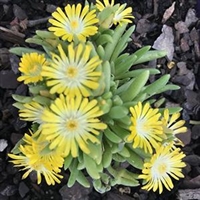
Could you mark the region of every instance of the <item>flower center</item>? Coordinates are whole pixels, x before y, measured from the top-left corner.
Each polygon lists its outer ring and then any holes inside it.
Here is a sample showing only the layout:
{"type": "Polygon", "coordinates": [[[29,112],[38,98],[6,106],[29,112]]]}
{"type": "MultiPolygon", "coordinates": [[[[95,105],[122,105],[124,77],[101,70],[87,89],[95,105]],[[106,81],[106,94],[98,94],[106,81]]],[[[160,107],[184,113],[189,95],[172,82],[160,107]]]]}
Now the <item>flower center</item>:
{"type": "Polygon", "coordinates": [[[158,172],[161,174],[165,174],[167,170],[167,167],[165,163],[160,163],[162,164],[159,164],[158,168],[158,172]]]}
{"type": "Polygon", "coordinates": [[[78,28],[79,24],[77,20],[72,20],[70,24],[71,28],[74,30],[78,28]]]}
{"type": "Polygon", "coordinates": [[[66,75],[71,78],[75,78],[77,76],[78,72],[77,68],[73,67],[68,67],[66,71],[66,75]]]}
{"type": "Polygon", "coordinates": [[[40,66],[36,64],[32,65],[30,69],[30,73],[38,73],[40,68],[40,66]]]}
{"type": "Polygon", "coordinates": [[[148,126],[148,124],[145,119],[138,119],[137,122],[137,132],[138,132],[140,136],[144,136],[147,135],[147,134],[150,130],[148,126]]]}
{"type": "Polygon", "coordinates": [[[78,124],[76,120],[70,119],[72,120],[67,121],[66,126],[66,128],[70,131],[74,131],[78,128],[78,124]]]}

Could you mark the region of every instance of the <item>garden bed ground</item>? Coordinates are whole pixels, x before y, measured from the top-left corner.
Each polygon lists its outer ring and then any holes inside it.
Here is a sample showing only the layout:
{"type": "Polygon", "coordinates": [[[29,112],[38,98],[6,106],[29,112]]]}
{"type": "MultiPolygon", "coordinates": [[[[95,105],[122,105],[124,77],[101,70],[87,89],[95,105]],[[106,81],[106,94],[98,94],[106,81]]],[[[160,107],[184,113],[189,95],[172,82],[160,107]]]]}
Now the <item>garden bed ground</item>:
{"type": "MultiPolygon", "coordinates": [[[[118,0],[119,3],[126,3],[133,8],[135,18],[134,22],[136,28],[127,51],[133,52],[142,46],[146,45],[150,45],[156,48],[158,43],[162,43],[168,52],[168,57],[147,63],[148,66],[159,68],[162,74],[171,74],[170,81],[180,86],[180,90],[163,94],[166,99],[166,103],[162,106],[169,106],[174,105],[183,107],[182,116],[186,121],[188,132],[180,135],[185,145],[183,150],[187,156],[185,160],[188,166],[184,169],[185,179],[173,183],[176,185],[172,191],[164,191],[162,195],[150,192],[148,193],[137,188],[132,188],[120,186],[114,188],[105,194],[99,194],[92,189],[86,189],[77,184],[71,188],[67,188],[65,180],[59,185],[48,187],[44,182],[40,185],[36,184],[35,176],[31,176],[24,180],[21,180],[22,173],[10,163],[7,155],[16,143],[22,137],[28,126],[27,123],[19,119],[17,110],[12,105],[14,101],[11,96],[13,94],[24,94],[28,91],[24,85],[17,82],[16,79],[19,74],[18,67],[19,58],[13,55],[8,52],[9,48],[16,46],[29,46],[25,43],[25,39],[32,36],[38,29],[43,30],[47,28],[47,21],[51,14],[57,6],[63,7],[67,3],[78,3],[83,1],[49,0],[0,0],[0,200],[12,199],[39,200],[37,199],[96,200],[100,199],[107,200],[131,200],[138,199],[142,200],[169,199],[200,199],[200,193],[198,189],[200,186],[200,124],[193,124],[200,120],[200,48],[199,34],[200,28],[200,1],[190,0],[178,0],[174,1],[170,0],[118,0]],[[163,38],[159,39],[160,34],[163,38]]],[[[151,82],[156,78],[153,76],[151,82]]],[[[67,172],[63,175],[68,176],[67,172]]]]}

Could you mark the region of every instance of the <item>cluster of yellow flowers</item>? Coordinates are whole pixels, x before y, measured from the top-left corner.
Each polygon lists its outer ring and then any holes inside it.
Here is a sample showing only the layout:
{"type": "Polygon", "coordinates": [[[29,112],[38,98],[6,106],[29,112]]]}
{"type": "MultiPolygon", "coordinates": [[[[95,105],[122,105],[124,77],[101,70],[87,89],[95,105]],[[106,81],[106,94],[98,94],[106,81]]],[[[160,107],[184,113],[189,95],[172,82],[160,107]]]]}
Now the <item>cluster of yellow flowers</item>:
{"type": "Polygon", "coordinates": [[[177,138],[175,134],[185,132],[184,120],[177,121],[180,116],[179,111],[171,114],[169,108],[163,111],[158,108],[152,108],[148,102],[153,102],[152,96],[169,89],[178,89],[172,84],[166,85],[169,79],[168,75],[162,77],[154,83],[146,85],[150,74],[158,73],[157,69],[146,69],[130,70],[131,66],[164,56],[165,53],[158,51],[149,51],[150,47],[145,47],[131,55],[123,52],[135,27],[131,27],[125,32],[127,24],[132,22],[132,8],[126,8],[126,4],[114,4],[114,0],[107,0],[101,1],[97,0],[95,5],[86,4],[83,8],[81,4],[73,5],[67,5],[64,10],[57,8],[49,22],[52,26],[48,27],[48,31],[36,31],[36,35],[26,41],[41,45],[45,52],[33,49],[17,48],[11,49],[12,52],[22,56],[19,69],[21,76],[17,79],[28,85],[29,91],[28,96],[12,95],[17,102],[13,104],[19,109],[19,116],[23,120],[32,122],[31,129],[16,146],[9,155],[15,166],[21,167],[25,172],[22,178],[26,178],[34,170],[37,174],[38,183],[40,185],[43,175],[48,185],[53,185],[60,182],[63,177],[62,168],[70,170],[70,176],[67,186],[72,186],[76,181],[88,188],[90,182],[86,179],[87,174],[92,178],[95,189],[100,192],[105,192],[118,183],[129,186],[136,186],[140,184],[138,180],[143,179],[143,189],[163,192],[163,186],[170,191],[174,187],[171,178],[178,179],[184,177],[181,171],[185,164],[181,159],[185,156],[176,145],[182,143],[177,138]],[[122,162],[127,162],[134,167],[141,170],[141,174],[134,174],[121,166],[122,162]]]}

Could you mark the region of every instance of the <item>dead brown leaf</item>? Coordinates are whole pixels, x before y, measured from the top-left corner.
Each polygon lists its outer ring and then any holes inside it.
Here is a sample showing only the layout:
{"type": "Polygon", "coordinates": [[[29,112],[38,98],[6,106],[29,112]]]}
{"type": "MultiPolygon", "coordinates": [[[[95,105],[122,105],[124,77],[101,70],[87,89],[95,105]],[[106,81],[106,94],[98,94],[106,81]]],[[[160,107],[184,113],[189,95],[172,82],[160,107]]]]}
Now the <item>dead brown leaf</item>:
{"type": "Polygon", "coordinates": [[[162,23],[164,23],[170,18],[173,13],[175,8],[175,3],[177,2],[173,2],[171,6],[167,9],[166,10],[164,13],[162,21],[162,23]]]}

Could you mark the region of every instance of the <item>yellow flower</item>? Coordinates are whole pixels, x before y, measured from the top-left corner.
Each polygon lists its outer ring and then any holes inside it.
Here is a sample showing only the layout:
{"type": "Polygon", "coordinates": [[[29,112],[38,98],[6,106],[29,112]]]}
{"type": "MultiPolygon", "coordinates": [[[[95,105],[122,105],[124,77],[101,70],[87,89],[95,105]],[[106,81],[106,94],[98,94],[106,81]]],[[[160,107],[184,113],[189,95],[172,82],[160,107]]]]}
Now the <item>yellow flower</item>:
{"type": "Polygon", "coordinates": [[[176,113],[172,114],[171,118],[169,115],[169,110],[167,109],[165,109],[164,114],[162,121],[163,121],[163,125],[165,126],[172,131],[174,135],[179,133],[183,133],[187,131],[187,128],[183,125],[185,124],[185,120],[181,120],[177,121],[178,118],[180,118],[180,113],[176,113]]]}
{"type": "Polygon", "coordinates": [[[96,0],[96,6],[99,11],[103,11],[106,7],[113,7],[114,5],[114,0],[111,0],[111,2],[110,4],[109,0],[103,0],[103,4],[100,0],[96,0]]]}
{"type": "Polygon", "coordinates": [[[96,25],[94,24],[98,23],[98,19],[96,17],[96,10],[89,10],[89,5],[86,5],[82,10],[82,6],[83,5],[79,4],[75,7],[74,3],[72,6],[68,4],[65,8],[65,12],[62,11],[61,8],[57,8],[57,9],[52,15],[54,19],[49,19],[49,21],[53,26],[48,28],[51,32],[52,30],[56,36],[61,37],[62,37],[62,40],[67,40],[70,42],[76,38],[77,38],[81,41],[85,41],[87,36],[88,37],[95,34],[96,34],[98,29],[96,25]]]}
{"type": "Polygon", "coordinates": [[[81,94],[76,97],[72,98],[68,97],[70,96],[65,97],[64,95],[60,95],[60,97],[58,98],[51,104],[50,109],[45,109],[42,119],[44,123],[40,126],[42,131],[41,134],[45,136],[47,140],[51,141],[50,148],[51,149],[59,148],[64,150],[64,155],[67,156],[70,152],[73,157],[78,157],[78,147],[87,154],[91,152],[90,151],[87,146],[87,139],[94,143],[99,143],[99,140],[95,136],[100,134],[100,130],[106,129],[104,128],[108,127],[97,118],[103,114],[103,113],[100,109],[97,104],[97,100],[92,100],[90,101],[86,98],[82,98],[81,94]]]}
{"type": "MultiPolygon", "coordinates": [[[[126,8],[127,3],[126,5],[126,3],[121,5],[120,4],[116,4],[116,6],[118,6],[117,10],[113,13],[113,17],[112,22],[115,26],[118,22],[121,26],[122,24],[123,23],[132,23],[131,19],[135,18],[134,17],[132,14],[132,8],[130,7],[126,8]]],[[[96,1],[96,6],[99,11],[103,11],[106,8],[110,7],[114,7],[114,0],[111,0],[111,4],[109,1],[110,0],[103,0],[103,4],[101,1],[97,0],[96,1]]],[[[111,23],[110,25],[112,25],[111,23]]]]}
{"type": "Polygon", "coordinates": [[[176,134],[183,133],[187,131],[187,128],[184,126],[185,122],[186,121],[182,120],[177,121],[180,116],[180,113],[175,113],[170,117],[168,108],[167,110],[166,108],[164,111],[164,114],[162,120],[163,124],[163,128],[164,134],[167,136],[165,137],[162,143],[165,145],[169,145],[173,148],[175,148],[175,145],[179,145],[183,146],[183,144],[181,140],[176,137],[176,134]]]}
{"type": "Polygon", "coordinates": [[[46,141],[38,141],[33,138],[33,136],[30,136],[26,134],[25,133],[24,140],[27,143],[24,145],[20,145],[19,150],[21,153],[18,155],[12,154],[8,154],[9,157],[13,159],[13,160],[9,161],[12,162],[15,166],[16,167],[24,167],[20,170],[25,171],[27,171],[23,174],[22,179],[24,179],[34,170],[37,174],[37,183],[40,184],[42,179],[42,175],[43,175],[48,185],[55,185],[55,183],[60,183],[60,179],[64,177],[58,173],[62,170],[59,169],[63,166],[64,160],[63,156],[62,158],[62,153],[59,148],[54,150],[49,150],[48,147],[49,143],[46,141]]]}
{"type": "Polygon", "coordinates": [[[43,80],[43,77],[41,75],[42,70],[44,66],[48,65],[44,55],[43,54],[39,54],[35,52],[36,53],[28,53],[23,55],[19,64],[19,71],[22,72],[22,75],[16,80],[20,81],[24,81],[25,84],[34,83],[38,82],[43,80]]]}
{"type": "Polygon", "coordinates": [[[47,86],[51,86],[50,93],[63,93],[67,95],[73,96],[82,94],[84,97],[88,97],[90,94],[90,90],[96,90],[99,86],[98,80],[101,75],[101,71],[97,71],[97,67],[100,65],[101,61],[98,56],[90,57],[90,55],[92,48],[89,44],[87,45],[80,44],[75,48],[72,42],[68,47],[68,55],[66,55],[60,44],[58,48],[60,56],[53,54],[52,62],[50,66],[45,67],[42,75],[47,77],[47,86]]]}
{"type": "Polygon", "coordinates": [[[132,141],[133,139],[133,148],[137,148],[138,147],[143,148],[145,152],[153,153],[153,147],[156,148],[159,146],[159,142],[163,141],[162,140],[162,136],[163,132],[162,123],[159,119],[161,115],[157,112],[160,110],[150,108],[150,107],[149,103],[146,103],[143,108],[141,102],[138,103],[138,104],[133,107],[130,107],[130,109],[132,116],[131,118],[132,124],[130,127],[131,133],[129,137],[128,136],[127,141],[132,141]]]}
{"type": "Polygon", "coordinates": [[[126,5],[127,4],[122,4],[117,10],[114,15],[113,20],[114,25],[116,25],[118,22],[121,26],[123,22],[124,23],[131,23],[133,22],[129,19],[133,19],[134,18],[132,14],[132,9],[133,8],[129,7],[125,9],[126,5]]]}
{"type": "Polygon", "coordinates": [[[24,104],[24,109],[20,109],[19,111],[19,115],[23,120],[28,121],[32,121],[40,124],[42,123],[41,116],[45,108],[45,107],[36,102],[32,101],[32,102],[24,104]]]}
{"type": "Polygon", "coordinates": [[[138,179],[139,178],[144,179],[145,183],[145,185],[141,188],[149,191],[149,190],[153,189],[153,191],[159,190],[159,194],[161,194],[163,190],[163,184],[166,189],[170,191],[173,187],[173,183],[172,182],[171,177],[177,180],[179,180],[179,178],[183,178],[184,176],[182,173],[182,168],[186,166],[186,164],[181,160],[186,156],[180,150],[179,148],[173,149],[173,150],[168,146],[164,147],[164,145],[156,150],[156,152],[152,157],[149,162],[144,162],[144,167],[142,171],[143,174],[139,175],[138,179]]]}

